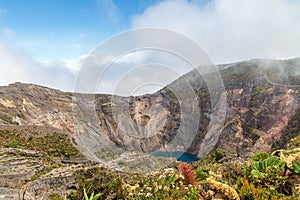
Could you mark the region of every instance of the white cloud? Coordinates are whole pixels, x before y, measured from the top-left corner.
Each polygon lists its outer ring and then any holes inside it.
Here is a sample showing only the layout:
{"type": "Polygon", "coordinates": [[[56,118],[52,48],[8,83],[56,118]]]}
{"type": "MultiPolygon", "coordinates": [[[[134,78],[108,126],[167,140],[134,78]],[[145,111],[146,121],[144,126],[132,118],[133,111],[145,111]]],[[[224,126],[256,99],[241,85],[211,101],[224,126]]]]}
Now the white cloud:
{"type": "Polygon", "coordinates": [[[7,45],[3,43],[0,42],[0,53],[1,57],[0,62],[1,69],[0,78],[0,84],[7,84],[12,82],[24,80],[25,81],[30,81],[32,71],[31,67],[37,64],[32,61],[32,60],[28,58],[25,52],[17,51],[11,48],[7,45]]]}
{"type": "Polygon", "coordinates": [[[50,63],[46,64],[37,62],[33,60],[27,52],[20,50],[15,49],[0,41],[0,53],[1,57],[0,62],[1,73],[0,74],[0,85],[6,85],[17,81],[21,82],[25,82],[38,84],[67,91],[72,91],[73,87],[73,83],[76,76],[62,64],[56,63],[50,63]]]}
{"type": "Polygon", "coordinates": [[[79,56],[79,57],[75,59],[63,60],[62,62],[67,69],[74,73],[78,72],[81,66],[85,60],[85,59],[89,57],[89,55],[83,55],[79,56]]]}
{"type": "MultiPolygon", "coordinates": [[[[142,50],[130,52],[118,58],[108,57],[107,62],[103,62],[102,64],[109,64],[103,73],[99,78],[98,86],[96,91],[102,93],[108,93],[128,96],[133,95],[138,95],[155,92],[159,89],[170,83],[183,74],[193,69],[193,67],[177,56],[161,50],[151,50],[142,50]]],[[[91,76],[98,76],[94,72],[91,76]]],[[[95,72],[98,70],[89,70],[95,72]]],[[[89,78],[85,79],[89,81],[89,78]]],[[[93,86],[89,87],[93,89],[93,86]]]]}
{"type": "Polygon", "coordinates": [[[171,29],[187,35],[202,45],[207,51],[210,57],[217,63],[229,62],[254,58],[287,58],[300,56],[300,47],[299,43],[300,39],[300,1],[286,0],[268,0],[264,1],[258,0],[220,0],[210,1],[204,5],[200,5],[197,1],[179,0],[163,1],[147,9],[140,15],[135,16],[132,22],[132,27],[159,27],[171,29]]]}
{"type": "Polygon", "coordinates": [[[5,37],[6,38],[11,38],[15,36],[16,36],[16,32],[12,29],[8,28],[4,28],[2,29],[1,30],[1,35],[5,37]]]}

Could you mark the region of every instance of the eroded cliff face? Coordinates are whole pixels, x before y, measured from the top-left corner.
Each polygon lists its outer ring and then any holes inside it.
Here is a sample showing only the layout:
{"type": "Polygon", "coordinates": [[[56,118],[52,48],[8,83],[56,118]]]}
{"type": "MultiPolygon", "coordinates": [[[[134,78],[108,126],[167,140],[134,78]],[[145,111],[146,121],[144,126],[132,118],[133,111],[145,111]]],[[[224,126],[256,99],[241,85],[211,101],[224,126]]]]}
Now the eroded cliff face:
{"type": "Polygon", "coordinates": [[[31,125],[50,127],[56,128],[63,131],[74,132],[74,123],[72,114],[72,99],[70,94],[59,91],[41,86],[30,84],[15,83],[8,86],[0,87],[0,124],[5,125],[16,125],[33,126],[31,125]]]}
{"type": "MultiPolygon", "coordinates": [[[[226,69],[222,72],[224,79],[224,83],[227,87],[227,115],[225,124],[220,138],[216,147],[231,150],[235,150],[242,155],[264,151],[269,152],[275,143],[288,143],[291,136],[283,142],[282,142],[283,134],[289,129],[288,124],[295,120],[299,107],[299,71],[300,67],[295,59],[283,62],[253,60],[247,63],[240,63],[238,67],[226,69]],[[233,75],[229,82],[230,74],[236,74],[238,71],[245,80],[240,80],[239,75],[237,81],[233,75]],[[238,85],[236,81],[241,82],[238,85]]],[[[281,148],[285,147],[281,144],[281,148]]]]}
{"type": "Polygon", "coordinates": [[[281,137],[289,122],[295,114],[297,109],[299,108],[299,101],[298,90],[292,89],[288,87],[274,86],[265,79],[263,82],[256,84],[249,84],[248,86],[231,90],[227,90],[228,104],[226,121],[220,138],[217,147],[230,150],[237,150],[240,154],[255,153],[262,151],[270,151],[273,144],[276,141],[281,137]]]}
{"type": "Polygon", "coordinates": [[[297,72],[300,67],[294,60],[265,62],[256,60],[232,64],[228,66],[221,66],[221,73],[226,90],[224,94],[227,98],[226,113],[224,126],[220,130],[210,126],[210,121],[214,120],[209,93],[202,78],[192,71],[170,85],[178,90],[174,93],[184,94],[185,88],[181,85],[185,80],[191,85],[197,97],[196,102],[188,97],[178,100],[175,94],[167,88],[161,90],[153,94],[134,97],[117,97],[109,95],[97,95],[92,98],[85,99],[80,96],[34,85],[17,83],[0,88],[0,124],[18,127],[30,126],[34,125],[54,128],[59,132],[69,133],[73,137],[83,134],[78,143],[90,144],[89,148],[94,153],[100,150],[102,145],[114,148],[120,153],[127,151],[151,152],[156,150],[165,148],[169,145],[173,145],[175,150],[186,150],[194,155],[203,156],[205,147],[211,144],[211,148],[219,148],[236,151],[242,155],[264,151],[269,151],[275,143],[283,146],[289,142],[288,129],[292,129],[294,125],[292,121],[297,120],[299,105],[299,93],[300,78],[297,72]],[[286,72],[279,71],[278,63],[286,68],[286,72]],[[99,141],[94,140],[87,135],[99,136],[99,141]],[[79,117],[73,114],[79,111],[85,113],[79,117]],[[195,115],[198,110],[199,120],[194,122],[195,115]],[[93,112],[95,115],[86,115],[93,112]],[[206,137],[209,132],[209,138],[206,137]]]}
{"type": "Polygon", "coordinates": [[[174,133],[178,130],[180,123],[180,106],[178,101],[173,101],[170,96],[166,92],[162,91],[154,94],[137,97],[122,98],[114,100],[114,98],[105,100],[100,98],[96,100],[96,106],[98,110],[98,117],[102,128],[107,130],[109,137],[119,146],[127,150],[135,151],[150,152],[171,141],[174,133]]]}

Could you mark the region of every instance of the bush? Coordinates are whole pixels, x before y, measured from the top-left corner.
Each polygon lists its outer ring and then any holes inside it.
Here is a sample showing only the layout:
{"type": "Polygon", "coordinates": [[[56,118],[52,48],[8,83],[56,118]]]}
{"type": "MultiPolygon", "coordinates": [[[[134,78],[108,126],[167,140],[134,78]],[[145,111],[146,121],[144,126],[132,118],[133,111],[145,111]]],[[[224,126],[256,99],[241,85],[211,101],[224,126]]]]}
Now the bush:
{"type": "Polygon", "coordinates": [[[252,159],[256,161],[262,161],[268,158],[269,156],[269,154],[265,152],[262,152],[257,154],[253,156],[252,155],[252,159]]]}
{"type": "Polygon", "coordinates": [[[279,187],[279,186],[283,185],[287,177],[285,175],[284,177],[284,172],[285,162],[281,161],[277,156],[272,156],[263,160],[255,162],[252,163],[252,169],[251,174],[254,179],[254,181],[259,183],[263,185],[279,187]]]}

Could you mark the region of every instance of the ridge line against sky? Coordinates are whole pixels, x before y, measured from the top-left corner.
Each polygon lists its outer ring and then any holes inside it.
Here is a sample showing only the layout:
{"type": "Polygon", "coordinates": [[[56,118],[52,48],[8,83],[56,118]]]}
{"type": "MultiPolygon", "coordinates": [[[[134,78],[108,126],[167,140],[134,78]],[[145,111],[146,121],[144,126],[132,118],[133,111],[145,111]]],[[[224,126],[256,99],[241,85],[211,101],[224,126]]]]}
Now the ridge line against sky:
{"type": "MultiPolygon", "coordinates": [[[[170,29],[186,35],[200,44],[215,63],[226,63],[257,58],[287,59],[300,56],[300,1],[292,0],[187,0],[168,0],[164,1],[152,0],[133,0],[129,1],[115,0],[79,0],[75,1],[43,0],[39,1],[31,0],[24,1],[20,0],[0,0],[0,85],[4,85],[18,81],[35,83],[68,91],[72,91],[74,81],[80,65],[91,51],[104,40],[120,32],[134,28],[151,27],[158,27],[170,29]]],[[[158,52],[137,52],[120,59],[116,67],[124,66],[129,69],[133,67],[134,60],[138,58],[140,63],[165,60],[168,58],[159,58],[158,52]]],[[[108,81],[102,92],[109,92],[112,82],[108,81]]],[[[174,62],[174,70],[181,74],[185,72],[174,62]]],[[[113,70],[113,73],[118,73],[118,70],[113,70]]]]}

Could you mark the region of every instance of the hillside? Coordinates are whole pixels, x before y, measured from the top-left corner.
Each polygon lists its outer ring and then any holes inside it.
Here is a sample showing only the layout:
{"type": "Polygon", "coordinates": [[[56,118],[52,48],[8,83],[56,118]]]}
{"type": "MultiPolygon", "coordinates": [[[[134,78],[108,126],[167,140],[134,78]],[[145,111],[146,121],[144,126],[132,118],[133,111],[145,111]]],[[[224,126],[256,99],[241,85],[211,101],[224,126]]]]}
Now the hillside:
{"type": "MultiPolygon", "coordinates": [[[[220,139],[214,137],[217,147],[241,151],[241,155],[253,151],[270,150],[274,142],[280,139],[289,122],[298,111],[299,107],[299,88],[300,76],[296,71],[299,67],[297,60],[280,61],[268,60],[252,60],[244,62],[236,63],[224,68],[221,72],[226,90],[227,101],[225,125],[222,130],[220,139]]],[[[206,133],[212,112],[209,94],[203,79],[195,73],[190,72],[160,91],[154,94],[128,98],[118,97],[113,98],[109,95],[97,95],[95,99],[91,98],[91,102],[86,102],[80,111],[84,113],[83,108],[89,109],[86,105],[91,104],[96,106],[96,110],[99,120],[91,120],[86,125],[87,132],[97,129],[96,134],[110,138],[109,145],[113,145],[127,151],[134,151],[151,152],[172,140],[173,136],[183,130],[185,138],[192,127],[185,127],[181,130],[177,130],[181,122],[182,105],[186,106],[192,100],[187,97],[179,103],[174,94],[168,88],[176,88],[176,94],[185,93],[184,82],[188,81],[193,88],[198,98],[199,108],[201,118],[195,140],[188,151],[195,155],[202,155],[199,148],[206,133]],[[133,123],[131,128],[119,122],[119,129],[112,112],[119,112],[118,116],[128,111],[133,123]],[[136,137],[127,132],[134,132],[140,136],[136,137]],[[160,125],[161,119],[165,119],[165,123],[160,125]],[[111,106],[111,101],[120,101],[115,103],[111,106]],[[152,109],[156,106],[162,106],[158,109],[152,109]],[[143,138],[143,134],[148,136],[143,138]],[[94,122],[100,124],[92,124],[94,122]]],[[[5,87],[0,87],[0,124],[28,126],[35,125],[55,128],[59,131],[68,133],[73,136],[77,134],[76,125],[73,118],[73,112],[76,102],[81,103],[80,96],[30,84],[15,83],[5,87]]],[[[90,99],[83,98],[84,102],[90,99]]],[[[189,121],[188,116],[183,117],[189,121]]]]}
{"type": "Polygon", "coordinates": [[[106,162],[107,166],[120,170],[145,170],[140,167],[146,159],[151,170],[162,166],[166,166],[169,161],[161,160],[157,162],[150,156],[145,158],[145,153],[161,150],[170,151],[185,151],[199,157],[209,154],[211,150],[220,149],[226,152],[236,152],[238,156],[244,158],[263,151],[268,152],[289,147],[291,139],[299,136],[300,94],[300,59],[294,59],[285,61],[269,60],[252,60],[219,66],[225,89],[224,94],[219,94],[220,100],[212,104],[209,91],[203,78],[193,71],[186,74],[166,87],[153,94],[131,97],[121,97],[101,94],[89,95],[62,92],[57,90],[31,84],[16,83],[0,87],[0,126],[1,146],[0,153],[14,156],[0,159],[0,181],[0,187],[20,188],[23,184],[36,175],[45,174],[55,168],[66,177],[70,176],[67,168],[63,168],[59,171],[60,167],[74,167],[71,163],[88,163],[83,155],[92,161],[106,162]],[[218,120],[214,113],[214,109],[219,106],[225,106],[226,113],[223,126],[217,125],[211,121],[218,120]],[[198,100],[194,102],[185,92],[189,89],[185,85],[191,86],[198,100]],[[20,168],[14,168],[11,159],[19,160],[20,168]],[[222,95],[226,97],[226,105],[221,105],[222,95]],[[136,168],[131,168],[130,164],[134,164],[136,168]],[[20,169],[25,170],[20,175],[20,169]],[[43,155],[41,160],[39,153],[43,155]]]}

